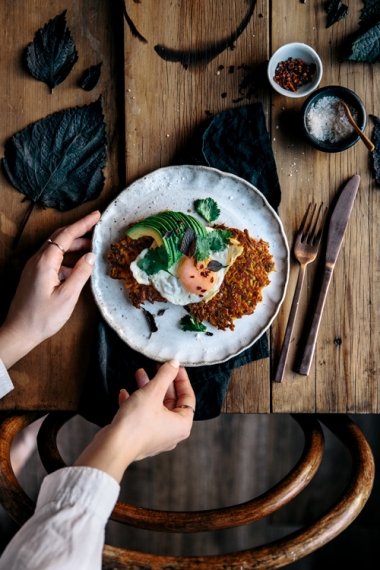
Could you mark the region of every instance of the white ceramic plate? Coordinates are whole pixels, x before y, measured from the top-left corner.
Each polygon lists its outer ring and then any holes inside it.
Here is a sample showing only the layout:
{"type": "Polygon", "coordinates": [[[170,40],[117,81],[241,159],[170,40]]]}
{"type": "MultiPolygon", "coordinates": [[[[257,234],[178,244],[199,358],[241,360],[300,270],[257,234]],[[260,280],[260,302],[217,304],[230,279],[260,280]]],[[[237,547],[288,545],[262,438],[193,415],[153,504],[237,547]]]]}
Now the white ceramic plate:
{"type": "Polygon", "coordinates": [[[91,281],[96,302],[104,318],[126,343],[136,350],[156,361],[164,361],[176,357],[184,366],[197,366],[222,362],[239,353],[255,342],[272,323],[285,296],[289,269],[289,250],[281,221],[261,193],[254,187],[240,178],[212,168],[197,166],[175,166],[157,170],[133,183],[110,204],[95,228],[93,238],[93,250],[97,257],[91,281]],[[216,222],[243,230],[247,229],[253,238],[268,241],[276,270],[270,274],[271,283],[263,291],[263,300],[252,315],[235,320],[235,330],[220,331],[206,323],[208,331],[212,332],[213,336],[197,333],[181,331],[179,320],[187,314],[184,308],[167,303],[155,303],[145,308],[156,315],[160,308],[169,308],[163,315],[155,319],[159,330],[151,335],[143,312],[130,304],[127,291],[123,285],[123,281],[110,279],[107,258],[111,245],[123,238],[128,224],[167,209],[187,212],[203,221],[193,210],[194,199],[213,197],[217,202],[222,213],[216,222]]]}

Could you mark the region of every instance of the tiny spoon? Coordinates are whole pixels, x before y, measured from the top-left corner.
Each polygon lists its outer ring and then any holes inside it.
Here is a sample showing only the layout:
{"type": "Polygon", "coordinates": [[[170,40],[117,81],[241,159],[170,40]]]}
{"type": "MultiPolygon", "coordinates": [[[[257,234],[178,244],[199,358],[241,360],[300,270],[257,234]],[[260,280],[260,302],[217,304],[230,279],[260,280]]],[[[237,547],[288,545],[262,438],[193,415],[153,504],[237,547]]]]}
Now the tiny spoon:
{"type": "Polygon", "coordinates": [[[363,133],[355,122],[348,107],[345,102],[341,101],[339,101],[339,103],[344,109],[348,120],[353,127],[357,133],[361,138],[366,146],[371,152],[373,151],[375,147],[374,145],[368,137],[363,133]]]}

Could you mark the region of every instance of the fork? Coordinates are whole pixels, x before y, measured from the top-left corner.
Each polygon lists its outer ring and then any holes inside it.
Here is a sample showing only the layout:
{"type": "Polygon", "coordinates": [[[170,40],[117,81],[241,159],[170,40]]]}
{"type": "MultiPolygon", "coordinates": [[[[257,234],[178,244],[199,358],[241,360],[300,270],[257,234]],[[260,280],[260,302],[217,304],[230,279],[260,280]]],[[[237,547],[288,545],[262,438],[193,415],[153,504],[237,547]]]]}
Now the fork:
{"type": "Polygon", "coordinates": [[[300,265],[298,277],[284,339],[276,372],[274,382],[280,383],[283,379],[290,346],[290,342],[298,309],[300,296],[306,272],[307,265],[314,261],[318,253],[320,243],[327,209],[323,213],[323,202],[319,207],[314,221],[314,217],[316,210],[317,204],[309,203],[296,237],[293,253],[300,265]]]}

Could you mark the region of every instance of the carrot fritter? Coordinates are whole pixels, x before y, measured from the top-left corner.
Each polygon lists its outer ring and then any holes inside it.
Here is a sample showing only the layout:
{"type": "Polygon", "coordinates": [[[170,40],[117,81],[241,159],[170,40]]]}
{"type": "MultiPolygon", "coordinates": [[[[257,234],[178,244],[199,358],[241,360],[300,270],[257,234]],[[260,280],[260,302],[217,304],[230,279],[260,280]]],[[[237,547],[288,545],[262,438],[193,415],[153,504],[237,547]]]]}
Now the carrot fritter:
{"type": "MultiPolygon", "coordinates": [[[[211,300],[190,304],[186,307],[198,322],[207,321],[217,328],[223,330],[229,328],[234,331],[234,320],[253,313],[257,305],[262,299],[262,289],[271,282],[268,277],[270,272],[274,270],[274,262],[269,250],[269,244],[263,240],[257,241],[250,237],[247,230],[242,231],[221,226],[215,226],[221,229],[228,229],[236,240],[243,246],[244,250],[227,272],[219,291],[211,300]]],[[[126,236],[123,240],[111,246],[111,252],[108,256],[108,260],[111,266],[111,277],[115,279],[124,279],[131,303],[138,308],[146,301],[153,303],[156,301],[167,302],[153,286],[139,284],[134,278],[130,268],[130,263],[136,259],[143,249],[149,248],[153,238],[145,237],[134,240],[126,236]]]]}
{"type": "Polygon", "coordinates": [[[108,254],[108,260],[111,266],[110,276],[114,279],[125,279],[124,285],[129,291],[129,297],[132,305],[138,308],[146,301],[153,302],[167,302],[153,286],[140,284],[136,281],[130,269],[130,265],[143,250],[150,247],[153,240],[151,237],[144,237],[134,240],[127,236],[122,240],[115,244],[111,245],[111,253],[108,254]]]}
{"type": "Polygon", "coordinates": [[[262,289],[270,283],[268,276],[274,268],[273,258],[269,252],[269,244],[263,240],[257,241],[250,237],[247,230],[243,232],[239,230],[228,228],[231,232],[233,238],[237,239],[244,250],[227,272],[218,294],[207,302],[189,304],[187,308],[198,322],[206,320],[218,329],[225,330],[229,328],[234,331],[234,320],[253,313],[257,305],[262,299],[262,289]]]}

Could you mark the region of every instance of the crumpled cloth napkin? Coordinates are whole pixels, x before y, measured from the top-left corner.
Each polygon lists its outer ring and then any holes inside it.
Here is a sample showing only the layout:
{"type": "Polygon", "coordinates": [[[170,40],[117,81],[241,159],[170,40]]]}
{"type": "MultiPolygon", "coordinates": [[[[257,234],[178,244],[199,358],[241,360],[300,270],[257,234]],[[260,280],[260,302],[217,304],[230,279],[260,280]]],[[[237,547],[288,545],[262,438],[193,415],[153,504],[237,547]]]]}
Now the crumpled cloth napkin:
{"type": "MultiPolygon", "coordinates": [[[[257,187],[267,199],[274,209],[278,208],[281,195],[275,162],[261,102],[221,112],[213,118],[199,140],[193,141],[189,148],[177,159],[177,163],[188,164],[204,164],[241,177],[257,187]]],[[[154,376],[156,369],[156,363],[131,348],[100,318],[98,326],[93,353],[78,412],[88,420],[100,426],[108,424],[116,413],[118,406],[118,395],[121,388],[125,388],[131,393],[137,388],[134,373],[140,367],[144,368],[150,377],[154,376]]],[[[196,397],[196,409],[195,420],[204,420],[213,418],[219,415],[221,411],[232,370],[253,361],[269,356],[268,339],[265,333],[256,343],[238,355],[224,363],[187,369],[196,397]]]]}

